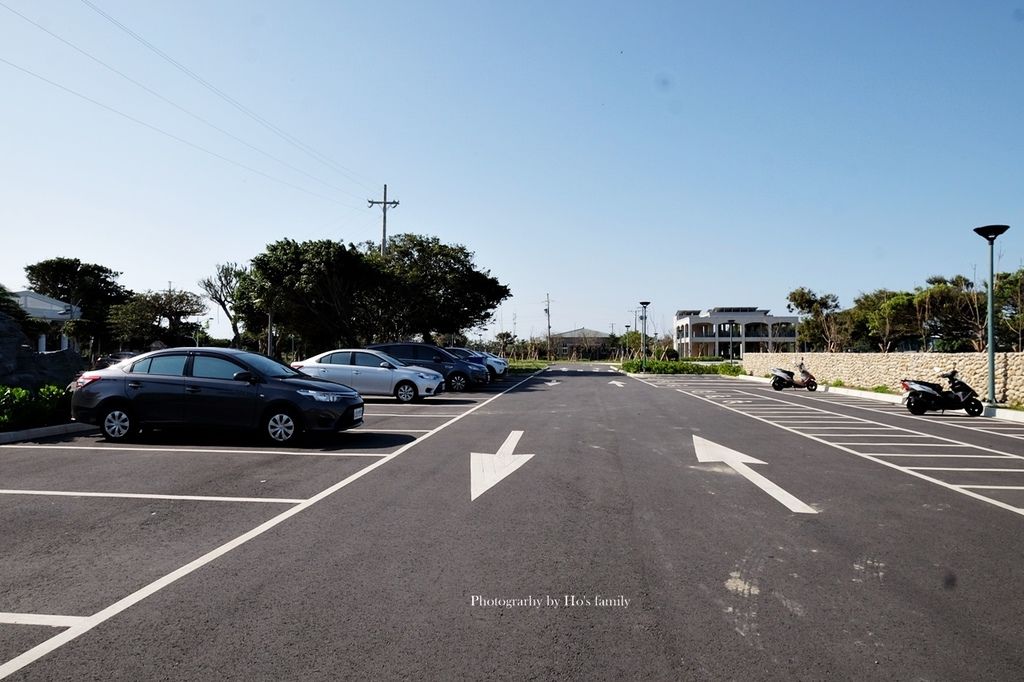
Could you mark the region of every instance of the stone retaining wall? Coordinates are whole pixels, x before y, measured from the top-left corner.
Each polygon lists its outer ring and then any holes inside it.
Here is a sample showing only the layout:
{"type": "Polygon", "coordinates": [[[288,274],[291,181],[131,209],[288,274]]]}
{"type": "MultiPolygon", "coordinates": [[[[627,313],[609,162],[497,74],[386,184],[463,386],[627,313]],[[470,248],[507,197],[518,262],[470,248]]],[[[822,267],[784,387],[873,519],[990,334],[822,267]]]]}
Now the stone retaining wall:
{"type": "MultiPolygon", "coordinates": [[[[935,367],[944,372],[955,367],[962,379],[978,392],[983,401],[987,399],[987,353],[912,353],[745,353],[742,363],[747,373],[754,376],[768,376],[772,367],[794,370],[801,359],[822,385],[839,379],[848,387],[872,388],[884,385],[894,392],[901,392],[900,379],[909,378],[945,383],[936,377],[935,367]]],[[[995,353],[996,376],[995,389],[997,401],[1002,404],[1024,405],[1024,353],[995,353]]]]}

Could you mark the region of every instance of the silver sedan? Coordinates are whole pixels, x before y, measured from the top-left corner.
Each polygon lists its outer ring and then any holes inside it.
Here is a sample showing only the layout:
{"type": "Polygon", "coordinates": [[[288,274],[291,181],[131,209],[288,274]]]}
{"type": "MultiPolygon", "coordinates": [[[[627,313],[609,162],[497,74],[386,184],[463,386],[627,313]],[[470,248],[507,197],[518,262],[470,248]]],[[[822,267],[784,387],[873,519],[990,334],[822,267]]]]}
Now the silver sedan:
{"type": "Polygon", "coordinates": [[[383,352],[365,349],[338,349],[325,352],[307,359],[291,363],[292,367],[306,374],[346,385],[356,390],[362,395],[392,395],[400,402],[405,403],[444,392],[444,377],[434,370],[405,364],[383,352]]]}

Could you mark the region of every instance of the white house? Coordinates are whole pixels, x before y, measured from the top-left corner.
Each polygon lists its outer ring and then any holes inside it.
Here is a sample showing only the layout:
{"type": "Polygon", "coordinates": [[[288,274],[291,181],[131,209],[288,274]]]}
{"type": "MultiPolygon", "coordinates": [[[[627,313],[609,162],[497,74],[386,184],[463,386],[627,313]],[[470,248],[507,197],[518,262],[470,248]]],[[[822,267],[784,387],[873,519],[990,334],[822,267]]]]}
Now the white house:
{"type": "Polygon", "coordinates": [[[742,358],[746,352],[796,352],[796,336],[797,316],[771,316],[768,310],[754,307],[716,307],[705,310],[677,310],[674,320],[674,347],[681,357],[713,356],[742,358]]]}
{"type": "MultiPolygon", "coordinates": [[[[29,318],[54,322],[81,319],[81,309],[77,306],[28,290],[10,293],[29,318]]],[[[47,348],[47,334],[41,333],[37,340],[37,352],[45,352],[47,348]]],[[[69,338],[62,333],[60,348],[65,351],[69,346],[69,338]]]]}

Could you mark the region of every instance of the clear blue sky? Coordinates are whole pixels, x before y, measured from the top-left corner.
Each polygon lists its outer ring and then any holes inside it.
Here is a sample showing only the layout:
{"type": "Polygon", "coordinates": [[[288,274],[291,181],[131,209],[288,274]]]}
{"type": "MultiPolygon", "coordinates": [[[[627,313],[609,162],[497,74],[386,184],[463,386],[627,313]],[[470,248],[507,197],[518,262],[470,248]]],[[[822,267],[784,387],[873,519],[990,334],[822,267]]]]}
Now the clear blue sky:
{"type": "Polygon", "coordinates": [[[543,299],[551,295],[553,332],[582,326],[621,333],[639,299],[651,299],[651,321],[663,334],[677,309],[753,305],[784,313],[786,293],[800,286],[837,294],[843,306],[876,288],[911,289],[933,274],[987,277],[987,246],[970,229],[994,222],[1013,226],[997,243],[998,269],[1016,270],[1023,260],[1024,2],[773,2],[414,1],[88,0],[252,111],[333,161],[333,168],[304,153],[213,94],[78,0],[0,0],[0,58],[222,157],[191,147],[0,62],[0,226],[0,282],[13,289],[25,286],[24,265],[62,255],[121,270],[121,282],[132,289],[191,288],[220,262],[245,262],[277,238],[380,240],[380,210],[366,207],[386,183],[400,206],[389,213],[388,231],[430,234],[475,251],[475,262],[513,290],[486,336],[502,328],[524,337],[544,333],[543,299]],[[165,103],[7,10],[8,6],[180,106],[288,164],[283,165],[165,103]]]}

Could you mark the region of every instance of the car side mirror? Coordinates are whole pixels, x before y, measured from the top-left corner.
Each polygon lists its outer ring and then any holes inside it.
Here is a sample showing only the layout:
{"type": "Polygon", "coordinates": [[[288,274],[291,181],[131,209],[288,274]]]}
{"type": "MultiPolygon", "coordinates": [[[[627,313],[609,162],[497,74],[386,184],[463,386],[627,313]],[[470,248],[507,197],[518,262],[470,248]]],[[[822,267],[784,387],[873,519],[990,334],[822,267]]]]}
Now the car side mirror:
{"type": "Polygon", "coordinates": [[[233,380],[242,382],[255,383],[256,380],[254,375],[249,371],[243,371],[245,370],[234,373],[232,377],[233,380]]]}
{"type": "Polygon", "coordinates": [[[394,367],[391,363],[386,361],[383,361],[380,363],[380,367],[388,369],[394,369],[394,367]]]}

